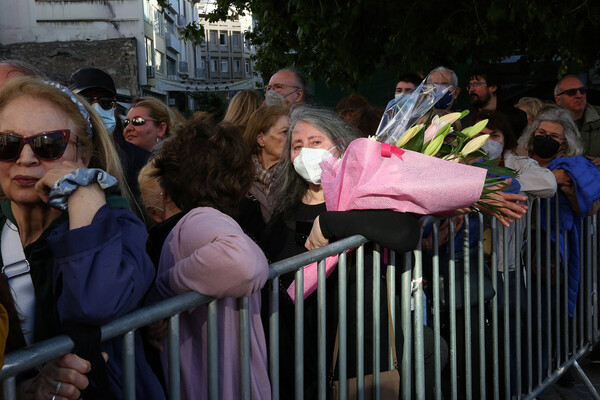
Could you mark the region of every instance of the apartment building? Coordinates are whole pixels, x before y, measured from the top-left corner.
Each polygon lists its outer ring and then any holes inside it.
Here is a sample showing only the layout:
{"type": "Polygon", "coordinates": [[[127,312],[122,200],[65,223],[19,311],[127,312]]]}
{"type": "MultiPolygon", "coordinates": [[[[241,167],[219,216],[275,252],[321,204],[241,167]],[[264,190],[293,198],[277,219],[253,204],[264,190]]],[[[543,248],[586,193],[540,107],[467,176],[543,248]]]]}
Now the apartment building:
{"type": "MultiPolygon", "coordinates": [[[[0,58],[22,58],[59,80],[64,80],[82,66],[95,66],[108,72],[114,78],[118,92],[125,99],[135,96],[153,96],[181,109],[194,109],[193,93],[200,91],[223,91],[254,87],[250,58],[250,48],[243,43],[243,29],[251,29],[251,20],[243,27],[240,21],[226,22],[216,30],[227,34],[227,46],[218,45],[213,54],[208,43],[197,45],[180,39],[183,30],[187,24],[194,22],[204,25],[206,21],[199,18],[201,4],[196,0],[171,0],[161,3],[166,5],[163,9],[157,0],[71,0],[67,2],[50,0],[3,0],[3,10],[0,14],[0,58]],[[211,73],[209,58],[213,55],[218,63],[218,73],[211,73]],[[227,56],[225,50],[231,50],[231,55],[227,56]],[[234,40],[232,35],[238,35],[234,40]]],[[[206,13],[206,7],[202,7],[202,12],[206,13]]]]}

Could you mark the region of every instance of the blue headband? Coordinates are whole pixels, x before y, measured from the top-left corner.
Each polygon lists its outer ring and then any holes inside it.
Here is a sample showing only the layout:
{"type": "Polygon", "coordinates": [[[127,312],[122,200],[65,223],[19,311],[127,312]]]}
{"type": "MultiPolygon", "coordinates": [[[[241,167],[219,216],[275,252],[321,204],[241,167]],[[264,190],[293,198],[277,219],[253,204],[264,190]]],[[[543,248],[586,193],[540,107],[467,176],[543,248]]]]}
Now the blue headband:
{"type": "Polygon", "coordinates": [[[64,86],[56,82],[46,81],[46,83],[60,90],[69,96],[70,98],[77,107],[87,123],[87,127],[86,131],[90,138],[92,138],[93,134],[92,126],[90,120],[90,115],[82,103],[64,86]]]}

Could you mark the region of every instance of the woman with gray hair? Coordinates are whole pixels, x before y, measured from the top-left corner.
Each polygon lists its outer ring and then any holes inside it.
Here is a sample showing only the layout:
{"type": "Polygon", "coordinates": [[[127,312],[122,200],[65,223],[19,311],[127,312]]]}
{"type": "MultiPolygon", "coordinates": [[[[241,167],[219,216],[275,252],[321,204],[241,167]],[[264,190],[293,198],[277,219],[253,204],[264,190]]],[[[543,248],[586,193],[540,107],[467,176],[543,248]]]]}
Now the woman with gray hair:
{"type": "MultiPolygon", "coordinates": [[[[386,210],[327,211],[321,181],[321,170],[319,163],[329,157],[341,157],[352,140],[356,138],[353,129],[341,120],[331,111],[305,106],[296,109],[291,113],[290,127],[281,160],[281,174],[274,187],[278,188],[277,203],[272,220],[267,228],[263,247],[271,261],[281,260],[327,244],[335,239],[360,234],[384,246],[401,253],[410,250],[416,246],[418,239],[417,219],[414,215],[386,210]]],[[[280,340],[279,344],[281,388],[294,388],[294,353],[295,316],[293,300],[286,290],[293,283],[294,272],[280,276],[280,340]]],[[[305,399],[317,398],[318,367],[317,342],[317,319],[318,311],[317,296],[305,291],[304,342],[304,384],[305,399]]],[[[334,306],[338,299],[337,271],[336,267],[326,281],[327,310],[326,354],[328,377],[333,378],[331,365],[338,326],[337,313],[334,306]]],[[[354,349],[358,340],[364,339],[366,348],[372,348],[372,327],[366,322],[364,338],[358,338],[355,328],[348,328],[348,377],[355,376],[356,369],[354,349]]],[[[369,284],[364,286],[365,294],[364,321],[373,321],[373,285],[369,284]]],[[[386,296],[383,294],[380,306],[381,332],[387,332],[388,310],[386,296]]],[[[348,300],[348,327],[356,327],[356,299],[352,295],[348,300]]],[[[429,330],[426,334],[426,363],[433,360],[432,352],[433,336],[429,330]]],[[[368,257],[365,261],[365,282],[373,282],[371,261],[368,257]]],[[[370,375],[373,364],[371,352],[366,352],[364,361],[365,373],[370,375]]],[[[348,293],[355,293],[357,284],[354,273],[348,273],[348,293]]],[[[402,333],[398,328],[395,332],[396,349],[400,354],[402,347],[402,333]]],[[[379,281],[381,293],[386,293],[386,276],[380,276],[379,281]]],[[[387,352],[383,352],[380,366],[382,371],[387,370],[387,352]]],[[[381,336],[381,349],[387,348],[389,340],[386,334],[381,336]]],[[[426,373],[433,372],[433,365],[426,364],[426,373]]],[[[428,383],[433,383],[432,376],[428,376],[428,383]]],[[[264,298],[263,306],[270,303],[264,298]]],[[[446,355],[442,349],[442,361],[446,355]]],[[[367,249],[364,254],[372,254],[367,249]]]]}

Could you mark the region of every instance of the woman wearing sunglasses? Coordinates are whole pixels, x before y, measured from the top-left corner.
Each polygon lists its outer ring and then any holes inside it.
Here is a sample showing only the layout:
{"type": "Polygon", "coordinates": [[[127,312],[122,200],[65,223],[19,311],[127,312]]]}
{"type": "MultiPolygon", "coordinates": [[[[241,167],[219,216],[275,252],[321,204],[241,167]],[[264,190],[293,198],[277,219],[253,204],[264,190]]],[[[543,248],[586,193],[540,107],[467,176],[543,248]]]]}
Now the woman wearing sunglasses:
{"type": "MultiPolygon", "coordinates": [[[[153,279],[153,266],[144,253],[145,227],[129,210],[127,200],[118,196],[122,175],[117,157],[100,119],[91,107],[60,85],[47,83],[31,78],[16,78],[7,83],[0,91],[0,186],[5,197],[0,203],[0,247],[4,273],[8,278],[22,323],[23,337],[28,345],[66,332],[78,343],[83,343],[93,349],[88,353],[68,354],[46,364],[35,377],[18,382],[18,398],[79,399],[85,389],[102,398],[122,398],[121,338],[99,344],[99,326],[137,308],[153,279]],[[100,350],[108,355],[108,363],[100,355],[100,350]]],[[[140,398],[164,398],[158,382],[142,357],[136,359],[136,390],[140,398]]],[[[136,336],[136,354],[142,354],[141,341],[136,336]]]]}
{"type": "Polygon", "coordinates": [[[159,143],[168,136],[172,127],[172,120],[171,112],[168,107],[158,100],[150,97],[135,98],[127,114],[127,118],[124,122],[124,133],[125,140],[146,150],[152,152],[159,143]]]}

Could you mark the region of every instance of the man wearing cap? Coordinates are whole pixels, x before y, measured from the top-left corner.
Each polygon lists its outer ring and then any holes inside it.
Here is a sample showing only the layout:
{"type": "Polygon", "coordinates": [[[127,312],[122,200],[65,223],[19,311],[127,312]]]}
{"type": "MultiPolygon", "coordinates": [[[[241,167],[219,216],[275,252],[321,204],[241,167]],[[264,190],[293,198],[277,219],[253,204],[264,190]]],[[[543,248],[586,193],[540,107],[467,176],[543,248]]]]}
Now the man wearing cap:
{"type": "MultiPolygon", "coordinates": [[[[141,197],[137,178],[141,169],[149,160],[151,153],[126,141],[123,136],[123,126],[116,109],[116,90],[114,82],[110,75],[100,69],[92,67],[87,67],[77,70],[69,79],[69,86],[70,90],[84,97],[101,116],[107,131],[112,137],[117,149],[126,181],[136,201],[141,197]]],[[[134,212],[144,220],[140,207],[133,206],[134,212]]]]}
{"type": "Polygon", "coordinates": [[[572,117],[580,132],[580,136],[584,145],[584,154],[590,158],[596,165],[600,167],[600,116],[593,106],[587,103],[587,90],[581,80],[577,76],[569,75],[561,79],[554,88],[554,97],[557,104],[571,112],[572,117]]]}

